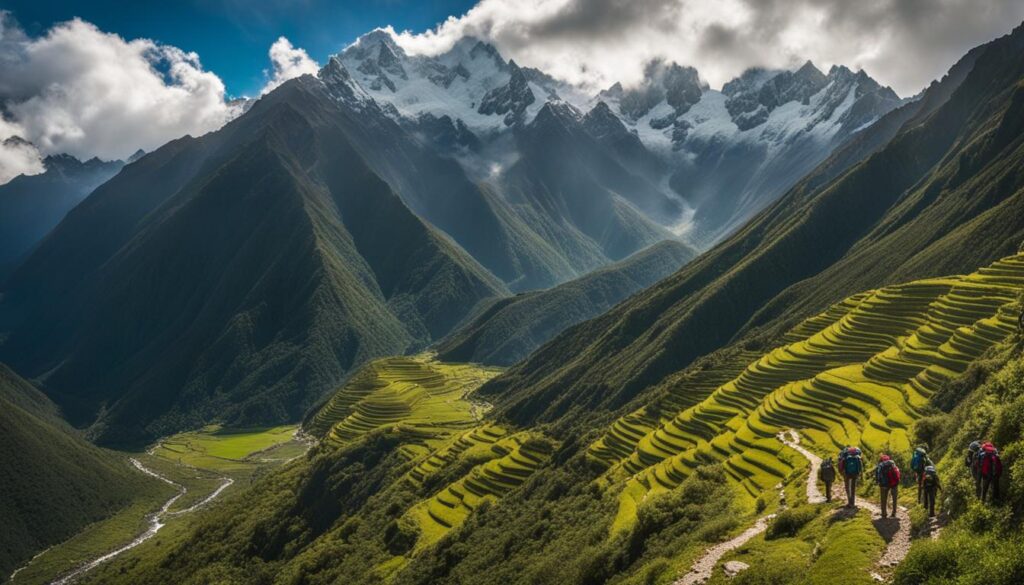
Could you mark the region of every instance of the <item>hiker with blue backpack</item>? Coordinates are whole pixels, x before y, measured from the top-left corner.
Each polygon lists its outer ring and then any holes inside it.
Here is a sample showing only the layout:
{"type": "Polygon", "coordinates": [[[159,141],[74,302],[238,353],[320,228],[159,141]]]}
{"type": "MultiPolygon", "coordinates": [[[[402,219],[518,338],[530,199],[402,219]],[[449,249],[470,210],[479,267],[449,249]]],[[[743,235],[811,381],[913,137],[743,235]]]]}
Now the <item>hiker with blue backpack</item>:
{"type": "Polygon", "coordinates": [[[914,452],[911,461],[911,470],[914,472],[917,485],[917,500],[918,504],[922,504],[923,492],[923,482],[925,475],[925,469],[929,466],[934,466],[927,453],[926,446],[918,446],[914,452]]]}
{"type": "Polygon", "coordinates": [[[824,483],[825,489],[825,494],[826,502],[831,502],[832,496],[832,485],[836,477],[836,471],[831,456],[822,462],[818,470],[818,479],[824,483]]]}
{"type": "Polygon", "coordinates": [[[901,477],[899,468],[889,455],[882,454],[879,462],[875,469],[875,479],[880,488],[881,500],[881,518],[888,518],[887,505],[891,495],[892,507],[892,516],[896,518],[897,512],[897,503],[898,489],[901,477]]]}
{"type": "Polygon", "coordinates": [[[857,447],[849,446],[840,451],[838,460],[840,472],[844,479],[844,486],[848,497],[847,508],[855,508],[857,482],[863,470],[863,465],[861,452],[857,447]]]}

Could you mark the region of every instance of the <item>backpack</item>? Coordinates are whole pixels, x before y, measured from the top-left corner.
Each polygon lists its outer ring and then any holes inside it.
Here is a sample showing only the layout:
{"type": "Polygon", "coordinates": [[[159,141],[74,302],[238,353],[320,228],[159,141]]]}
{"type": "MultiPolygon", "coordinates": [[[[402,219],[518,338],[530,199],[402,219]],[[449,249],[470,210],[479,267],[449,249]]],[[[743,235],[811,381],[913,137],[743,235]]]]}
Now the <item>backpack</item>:
{"type": "Polygon", "coordinates": [[[997,479],[1001,476],[1002,470],[1002,465],[1001,460],[998,454],[998,450],[990,443],[985,443],[979,455],[979,469],[981,476],[990,479],[997,479]]]}
{"type": "Polygon", "coordinates": [[[863,467],[861,457],[860,449],[853,448],[848,451],[843,458],[843,468],[845,475],[852,476],[860,475],[863,467]]]}
{"type": "Polygon", "coordinates": [[[890,460],[886,460],[878,464],[876,469],[875,478],[879,486],[886,487],[895,487],[899,485],[900,479],[900,472],[894,461],[890,460]]]}
{"type": "Polygon", "coordinates": [[[970,468],[974,471],[975,470],[976,460],[981,448],[981,443],[978,441],[974,441],[969,445],[965,460],[966,466],[970,468]]]}
{"type": "Polygon", "coordinates": [[[913,471],[920,474],[926,466],[927,455],[925,450],[921,448],[916,448],[913,454],[910,466],[913,471]]]}
{"type": "Polygon", "coordinates": [[[833,481],[835,478],[835,471],[831,459],[825,459],[821,464],[818,473],[818,479],[825,481],[833,481]]]}
{"type": "Polygon", "coordinates": [[[849,447],[844,447],[838,454],[837,458],[838,468],[840,474],[845,474],[845,461],[847,456],[849,452],[849,447]]]}
{"type": "Polygon", "coordinates": [[[931,465],[924,467],[923,475],[924,473],[923,482],[924,487],[932,487],[938,485],[938,480],[937,471],[935,467],[931,465]]]}

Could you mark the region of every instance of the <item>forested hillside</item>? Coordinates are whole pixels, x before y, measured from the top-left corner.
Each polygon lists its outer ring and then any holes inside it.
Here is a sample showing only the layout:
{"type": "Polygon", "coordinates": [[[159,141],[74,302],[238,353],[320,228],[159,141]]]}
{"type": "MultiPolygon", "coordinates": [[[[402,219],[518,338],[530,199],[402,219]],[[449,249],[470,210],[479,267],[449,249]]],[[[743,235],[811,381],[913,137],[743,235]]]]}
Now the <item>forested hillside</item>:
{"type": "Polygon", "coordinates": [[[19,377],[6,366],[0,363],[0,492],[3,496],[0,500],[0,575],[4,579],[37,552],[71,537],[88,524],[110,516],[137,498],[170,491],[169,487],[133,470],[126,456],[97,448],[88,442],[62,420],[55,405],[33,386],[19,377]]]}

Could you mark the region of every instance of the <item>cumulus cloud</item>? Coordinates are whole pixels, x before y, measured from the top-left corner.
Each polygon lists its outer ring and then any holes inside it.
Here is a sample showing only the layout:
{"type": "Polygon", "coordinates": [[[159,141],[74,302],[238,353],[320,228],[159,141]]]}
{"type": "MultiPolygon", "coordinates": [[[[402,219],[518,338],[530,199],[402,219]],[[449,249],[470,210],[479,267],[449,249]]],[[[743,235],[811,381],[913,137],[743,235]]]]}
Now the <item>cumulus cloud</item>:
{"type": "Polygon", "coordinates": [[[287,38],[281,36],[272,45],[269,50],[269,55],[272,65],[272,73],[264,72],[270,77],[261,92],[261,95],[269,92],[288,80],[306,74],[316,74],[319,68],[318,64],[310,57],[304,49],[295,47],[287,38]]]}
{"type": "Polygon", "coordinates": [[[659,57],[695,67],[716,88],[753,65],[776,68],[794,67],[810,59],[823,68],[837,63],[865,71],[903,95],[914,94],[943,73],[968,49],[1007,32],[1024,18],[1024,2],[1017,0],[757,0],[483,0],[462,16],[452,17],[434,29],[421,34],[396,33],[397,41],[407,52],[429,54],[443,51],[465,34],[493,42],[507,57],[592,89],[603,88],[618,80],[628,84],[639,81],[643,63],[659,57]]]}
{"type": "MultiPolygon", "coordinates": [[[[198,55],[146,39],[126,40],[115,34],[105,33],[90,23],[77,19],[58,24],[37,39],[26,36],[6,13],[0,12],[0,114],[6,119],[0,127],[0,141],[15,135],[27,140],[43,154],[68,153],[81,158],[125,158],[140,148],[148,151],[185,134],[198,135],[220,127],[237,113],[237,108],[226,103],[224,85],[218,76],[202,68],[198,55]]],[[[11,174],[10,153],[5,149],[2,174],[11,174]]]]}

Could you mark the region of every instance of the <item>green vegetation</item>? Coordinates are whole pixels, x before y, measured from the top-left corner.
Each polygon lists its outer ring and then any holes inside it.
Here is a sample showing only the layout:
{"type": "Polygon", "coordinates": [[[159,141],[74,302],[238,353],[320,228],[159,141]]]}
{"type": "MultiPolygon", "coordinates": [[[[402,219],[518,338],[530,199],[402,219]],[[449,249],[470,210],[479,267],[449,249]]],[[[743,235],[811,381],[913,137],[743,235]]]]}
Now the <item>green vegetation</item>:
{"type": "Polygon", "coordinates": [[[909,429],[913,421],[925,415],[930,398],[944,385],[966,371],[970,363],[1007,338],[1016,328],[1016,299],[1024,288],[1024,254],[1006,258],[967,276],[918,281],[857,295],[798,325],[786,336],[793,342],[773,350],[747,366],[739,376],[722,384],[702,401],[652,425],[634,422],[644,418],[646,409],[629,414],[612,425],[608,433],[590,447],[590,456],[598,463],[609,466],[610,476],[628,478],[615,528],[627,527],[635,515],[636,503],[651,493],[672,489],[700,465],[721,461],[730,479],[747,493],[751,501],[793,472],[795,462],[775,436],[788,428],[800,428],[812,446],[829,455],[845,444],[861,445],[870,453],[909,453],[909,429]],[[608,445],[632,446],[616,454],[608,445]]]}
{"type": "Polygon", "coordinates": [[[668,240],[655,245],[616,263],[550,289],[517,295],[509,298],[498,300],[465,325],[460,327],[438,345],[439,358],[448,361],[475,362],[508,366],[517,362],[567,328],[605,312],[617,303],[674,272],[697,254],[694,250],[679,242],[668,240]]]}
{"type": "Polygon", "coordinates": [[[285,459],[302,453],[305,449],[295,438],[298,426],[283,426],[266,429],[224,429],[216,425],[212,425],[198,431],[181,433],[159,441],[151,454],[177,463],[211,471],[226,472],[250,468],[260,461],[285,459]]]}
{"type": "MultiPolygon", "coordinates": [[[[884,541],[865,510],[852,514],[837,511],[823,512],[821,506],[796,508],[782,513],[779,518],[785,525],[784,533],[772,535],[771,528],[764,537],[754,539],[725,557],[723,563],[734,560],[743,562],[751,566],[732,579],[727,579],[720,567],[715,570],[709,585],[721,585],[728,583],[743,585],[830,585],[838,583],[867,585],[876,582],[871,575],[876,561],[884,545],[884,541]]],[[[778,520],[774,526],[781,526],[778,520]]]]}
{"type": "Polygon", "coordinates": [[[946,412],[938,411],[914,427],[917,438],[930,443],[943,483],[940,506],[954,520],[942,530],[939,540],[923,539],[915,543],[905,561],[896,571],[893,582],[899,585],[941,583],[976,584],[1002,584],[1019,583],[1024,577],[1024,560],[1020,553],[1024,544],[1024,531],[1021,527],[1024,514],[1024,361],[1021,355],[1022,341],[1019,337],[991,359],[979,364],[975,372],[955,387],[961,399],[955,407],[946,412]],[[962,463],[967,444],[977,439],[993,440],[999,446],[1004,468],[1000,489],[1003,496],[996,506],[983,506],[976,500],[973,482],[962,463]]]}
{"type": "Polygon", "coordinates": [[[45,396],[0,363],[0,460],[0,533],[0,577],[6,580],[12,571],[22,566],[36,553],[66,540],[87,526],[108,518],[137,518],[155,508],[173,492],[170,488],[133,470],[126,456],[94,447],[60,419],[57,409],[45,396]]]}
{"type": "MultiPolygon", "coordinates": [[[[138,453],[133,456],[147,469],[184,487],[186,491],[172,503],[162,521],[167,525],[153,540],[157,545],[170,533],[181,530],[196,512],[195,506],[202,504],[215,494],[220,497],[250,483],[256,478],[302,455],[309,445],[295,437],[296,426],[241,430],[211,426],[200,430],[183,433],[164,439],[145,453],[138,453]],[[229,477],[233,484],[226,484],[229,477]]],[[[90,524],[69,539],[53,546],[37,556],[19,572],[14,584],[50,583],[73,568],[122,547],[148,528],[150,515],[162,507],[177,490],[164,482],[155,481],[162,488],[139,494],[130,504],[108,518],[90,524]]],[[[132,470],[134,476],[145,478],[142,473],[132,470]]]]}

